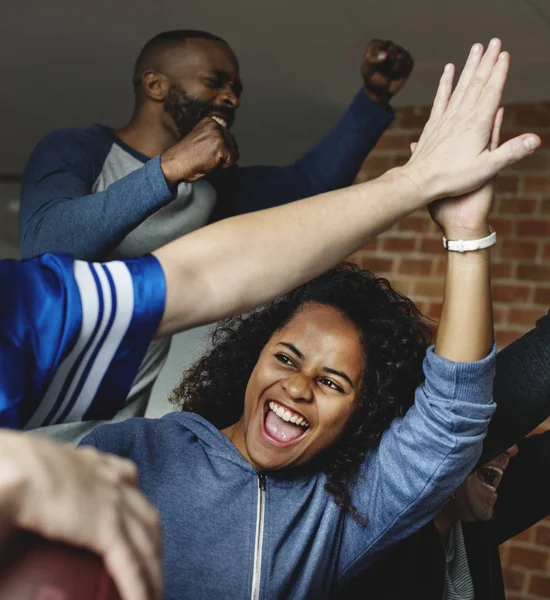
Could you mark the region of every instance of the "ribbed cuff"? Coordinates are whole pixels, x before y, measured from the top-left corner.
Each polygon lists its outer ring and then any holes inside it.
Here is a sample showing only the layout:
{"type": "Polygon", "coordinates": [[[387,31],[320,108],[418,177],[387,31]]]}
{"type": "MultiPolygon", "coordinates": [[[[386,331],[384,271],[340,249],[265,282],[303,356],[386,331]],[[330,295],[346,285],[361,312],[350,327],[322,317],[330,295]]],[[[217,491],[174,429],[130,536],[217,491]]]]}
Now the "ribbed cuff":
{"type": "Polygon", "coordinates": [[[423,366],[426,377],[426,383],[429,387],[431,392],[439,397],[468,402],[474,404],[488,404],[492,402],[493,384],[495,372],[496,344],[493,344],[491,351],[486,357],[478,361],[470,362],[454,362],[435,354],[433,345],[428,349],[423,366]]]}

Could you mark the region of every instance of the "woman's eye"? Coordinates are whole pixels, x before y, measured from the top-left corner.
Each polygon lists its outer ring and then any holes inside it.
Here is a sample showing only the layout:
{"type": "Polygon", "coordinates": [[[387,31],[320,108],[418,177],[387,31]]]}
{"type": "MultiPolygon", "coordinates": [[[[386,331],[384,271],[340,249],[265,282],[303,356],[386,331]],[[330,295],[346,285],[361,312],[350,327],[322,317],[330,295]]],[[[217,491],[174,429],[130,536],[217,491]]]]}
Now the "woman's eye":
{"type": "Polygon", "coordinates": [[[336,391],[343,393],[344,389],[340,386],[331,380],[329,379],[324,378],[319,381],[325,385],[336,391]]]}
{"type": "Polygon", "coordinates": [[[293,366],[295,366],[293,361],[287,356],[279,353],[275,355],[275,356],[278,361],[286,365],[293,366]]]}

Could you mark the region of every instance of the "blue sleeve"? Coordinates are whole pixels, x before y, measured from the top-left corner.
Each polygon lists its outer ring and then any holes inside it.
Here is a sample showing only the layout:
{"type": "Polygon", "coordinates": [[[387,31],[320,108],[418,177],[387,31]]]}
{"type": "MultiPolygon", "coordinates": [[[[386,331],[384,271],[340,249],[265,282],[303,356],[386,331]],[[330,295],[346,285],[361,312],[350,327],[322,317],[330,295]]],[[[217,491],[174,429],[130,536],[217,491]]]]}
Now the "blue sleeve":
{"type": "Polygon", "coordinates": [[[47,252],[67,252],[79,259],[94,260],[104,258],[125,236],[148,216],[174,198],[162,174],[159,158],[153,159],[140,168],[112,184],[103,192],[93,193],[93,186],[100,172],[112,142],[102,140],[87,130],[62,130],[50,134],[40,142],[30,157],[23,176],[20,216],[20,243],[23,258],[29,258],[47,252]]]}
{"type": "Polygon", "coordinates": [[[109,419],[123,406],[136,373],[164,312],[165,282],[161,266],[153,256],[102,264],[77,261],[66,255],[44,255],[28,261],[1,261],[0,266],[1,291],[0,298],[0,427],[32,429],[48,425],[100,418],[109,419]]]}
{"type": "Polygon", "coordinates": [[[340,121],[326,136],[304,155],[291,165],[279,167],[275,166],[257,166],[229,169],[220,173],[213,182],[221,199],[214,214],[214,219],[219,219],[287,203],[351,185],[363,162],[382,134],[393,120],[394,114],[391,109],[381,107],[368,98],[364,91],[360,90],[340,121]]]}
{"type": "Polygon", "coordinates": [[[395,419],[382,437],[379,446],[367,454],[352,494],[352,501],[361,515],[369,519],[366,527],[357,524],[351,519],[347,519],[342,567],[345,581],[372,562],[380,552],[415,532],[435,516],[445,501],[471,472],[481,452],[483,440],[495,407],[492,397],[496,350],[482,360],[470,363],[455,363],[439,356],[430,348],[424,361],[425,381],[416,391],[414,404],[403,418],[395,419]],[[364,558],[368,553],[368,563],[364,558]]]}

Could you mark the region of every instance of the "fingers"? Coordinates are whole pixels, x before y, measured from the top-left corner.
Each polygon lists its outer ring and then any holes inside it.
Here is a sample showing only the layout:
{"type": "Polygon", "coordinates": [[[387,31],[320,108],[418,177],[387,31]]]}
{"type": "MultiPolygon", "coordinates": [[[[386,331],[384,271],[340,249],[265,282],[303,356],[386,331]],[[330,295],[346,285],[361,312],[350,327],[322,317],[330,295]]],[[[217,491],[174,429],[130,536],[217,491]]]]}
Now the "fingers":
{"type": "Polygon", "coordinates": [[[418,142],[411,142],[410,145],[410,150],[411,154],[414,154],[414,150],[415,152],[417,145],[418,147],[418,142]]]}
{"type": "Polygon", "coordinates": [[[107,569],[113,578],[124,600],[159,600],[162,596],[162,576],[160,562],[160,537],[158,516],[156,512],[134,487],[124,486],[116,490],[111,490],[111,494],[106,494],[107,502],[97,523],[97,538],[92,546],[95,551],[102,555],[107,569]]]}
{"type": "Polygon", "coordinates": [[[489,81],[475,101],[479,107],[481,120],[491,119],[500,105],[504,87],[508,75],[510,64],[510,55],[506,52],[500,52],[489,81]]]}
{"type": "Polygon", "coordinates": [[[239,155],[238,146],[234,137],[232,134],[226,131],[224,137],[224,141],[225,143],[222,156],[221,163],[223,168],[227,168],[232,166],[236,164],[239,159],[239,155]]]}
{"type": "Polygon", "coordinates": [[[123,600],[160,600],[161,596],[155,594],[152,583],[144,575],[141,562],[137,560],[132,544],[121,536],[115,540],[107,552],[103,552],[105,567],[113,579],[123,600]]]}
{"type": "Polygon", "coordinates": [[[506,167],[512,165],[535,151],[541,144],[540,138],[534,134],[524,134],[512,139],[503,144],[495,150],[489,153],[489,158],[493,172],[493,176],[506,167]]]}
{"type": "Polygon", "coordinates": [[[504,108],[500,107],[496,113],[492,131],[490,143],[489,148],[492,151],[497,149],[499,145],[500,141],[500,133],[503,120],[504,112],[504,108]]]}
{"type": "Polygon", "coordinates": [[[124,526],[135,555],[137,561],[141,566],[141,572],[147,583],[147,587],[152,590],[152,598],[162,598],[163,581],[161,563],[161,542],[160,523],[158,514],[144,497],[135,490],[130,489],[125,492],[125,515],[124,526]]]}
{"type": "Polygon", "coordinates": [[[439,118],[447,109],[452,92],[452,88],[455,70],[454,65],[450,63],[445,66],[445,67],[439,83],[430,115],[430,118],[439,118]]]}
{"type": "Polygon", "coordinates": [[[456,108],[462,101],[464,95],[481,61],[483,50],[483,46],[477,42],[472,47],[456,87],[449,104],[450,108],[456,108]]]}
{"type": "MultiPolygon", "coordinates": [[[[495,38],[490,41],[486,51],[465,91],[460,104],[463,111],[468,112],[474,109],[477,105],[479,100],[487,85],[491,82],[493,91],[498,93],[495,83],[495,75],[494,70],[501,53],[502,44],[499,39],[495,38]]],[[[491,122],[499,105],[501,99],[499,94],[498,99],[493,103],[491,113],[491,122]]],[[[503,73],[501,68],[499,71],[500,75],[499,79],[502,85],[501,92],[506,80],[507,70],[503,73]]]]}

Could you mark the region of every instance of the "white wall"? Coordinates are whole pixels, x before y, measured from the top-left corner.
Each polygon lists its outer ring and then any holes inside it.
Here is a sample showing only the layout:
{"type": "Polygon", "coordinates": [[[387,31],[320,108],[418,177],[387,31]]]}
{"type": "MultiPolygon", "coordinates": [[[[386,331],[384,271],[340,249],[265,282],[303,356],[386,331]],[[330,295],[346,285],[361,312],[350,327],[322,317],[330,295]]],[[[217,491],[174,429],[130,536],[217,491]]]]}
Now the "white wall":
{"type": "Polygon", "coordinates": [[[171,406],[167,399],[170,392],[176,385],[179,381],[183,370],[201,355],[207,346],[207,327],[200,327],[174,336],[171,349],[165,366],[153,388],[151,400],[146,416],[151,417],[159,417],[171,410],[171,406]]]}

